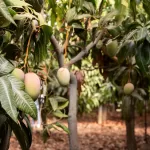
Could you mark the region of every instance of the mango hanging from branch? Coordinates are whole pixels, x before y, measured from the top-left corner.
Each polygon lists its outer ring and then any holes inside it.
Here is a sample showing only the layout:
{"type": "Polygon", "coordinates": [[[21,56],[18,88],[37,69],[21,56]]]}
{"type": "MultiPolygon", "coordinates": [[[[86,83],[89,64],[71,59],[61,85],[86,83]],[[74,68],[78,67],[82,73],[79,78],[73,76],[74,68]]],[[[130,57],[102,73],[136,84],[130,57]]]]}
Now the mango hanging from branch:
{"type": "Polygon", "coordinates": [[[128,83],[126,84],[125,84],[123,89],[124,93],[128,95],[131,94],[134,90],[134,85],[132,83],[128,83]]]}
{"type": "Polygon", "coordinates": [[[24,79],[25,86],[25,90],[33,100],[36,100],[40,94],[40,86],[41,88],[40,82],[40,78],[35,73],[31,72],[27,73],[25,75],[25,81],[24,79]]]}
{"type": "Polygon", "coordinates": [[[68,69],[64,67],[62,67],[58,69],[57,74],[57,78],[59,82],[62,86],[66,86],[69,85],[70,79],[70,73],[68,69]]]}
{"type": "Polygon", "coordinates": [[[106,45],[106,50],[107,54],[109,57],[113,57],[116,56],[116,55],[118,51],[118,44],[117,40],[112,41],[111,39],[109,42],[108,40],[108,43],[106,45]]]}
{"type": "Polygon", "coordinates": [[[24,81],[25,74],[24,73],[21,69],[17,68],[16,68],[12,71],[12,75],[13,75],[18,79],[22,81],[24,81]]]}

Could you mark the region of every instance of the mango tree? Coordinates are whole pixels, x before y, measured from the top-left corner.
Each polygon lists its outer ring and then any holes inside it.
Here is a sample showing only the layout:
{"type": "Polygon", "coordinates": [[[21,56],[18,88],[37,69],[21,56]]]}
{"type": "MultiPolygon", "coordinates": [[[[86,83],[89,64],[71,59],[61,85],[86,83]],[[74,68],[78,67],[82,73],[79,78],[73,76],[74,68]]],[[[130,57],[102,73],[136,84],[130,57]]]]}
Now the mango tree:
{"type": "Polygon", "coordinates": [[[149,13],[148,8],[149,2],[144,0],[145,1],[129,1],[131,2],[123,1],[117,1],[110,7],[110,12],[102,19],[108,34],[105,35],[103,43],[100,49],[98,49],[94,58],[94,62],[99,63],[100,71],[106,79],[108,77],[116,87],[117,91],[118,98],[122,99],[122,106],[123,116],[125,120],[126,125],[127,145],[127,149],[132,150],[138,149],[136,147],[136,143],[134,129],[135,109],[139,104],[143,105],[148,98],[149,80],[149,19],[149,13]]]}
{"type": "MultiPolygon", "coordinates": [[[[23,150],[27,150],[30,148],[32,141],[32,134],[29,120],[28,115],[35,119],[37,118],[37,110],[34,101],[39,97],[41,85],[39,76],[35,73],[38,64],[47,57],[47,51],[46,47],[49,40],[47,37],[51,36],[53,30],[48,26],[44,24],[44,19],[41,13],[39,13],[33,9],[31,4],[26,3],[30,1],[13,0],[15,1],[5,0],[0,0],[0,15],[1,19],[0,24],[0,83],[0,133],[0,149],[5,150],[9,149],[9,140],[13,131],[19,141],[20,145],[23,150]],[[29,62],[28,60],[32,60],[33,63],[29,62]],[[39,24],[36,23],[39,22],[39,24]]],[[[41,2],[40,7],[37,7],[41,10],[43,6],[41,2]]]]}

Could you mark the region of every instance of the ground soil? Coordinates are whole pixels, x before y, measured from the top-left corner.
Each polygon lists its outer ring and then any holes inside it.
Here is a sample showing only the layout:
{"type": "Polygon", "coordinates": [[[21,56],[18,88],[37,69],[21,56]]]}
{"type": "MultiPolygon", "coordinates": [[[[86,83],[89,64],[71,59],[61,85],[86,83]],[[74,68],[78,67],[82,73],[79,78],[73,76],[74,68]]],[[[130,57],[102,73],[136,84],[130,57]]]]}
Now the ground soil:
{"type": "MultiPolygon", "coordinates": [[[[125,125],[123,120],[121,120],[120,113],[110,114],[112,113],[109,114],[108,119],[105,123],[101,125],[97,124],[97,112],[94,112],[87,115],[79,115],[78,120],[78,132],[79,138],[80,150],[126,150],[126,134],[125,125]]],[[[69,150],[68,145],[68,136],[65,132],[61,131],[58,131],[54,130],[50,132],[50,136],[46,143],[43,143],[41,135],[41,130],[37,129],[33,129],[33,141],[30,150],[69,150]]],[[[138,150],[150,150],[150,141],[149,143],[150,138],[148,135],[150,135],[150,117],[148,117],[148,127],[147,131],[148,144],[145,143],[144,136],[144,130],[145,132],[144,123],[144,117],[138,116],[136,116],[136,125],[135,129],[136,139],[138,150]]],[[[9,150],[20,150],[20,147],[14,135],[11,138],[9,150]]],[[[67,121],[64,120],[61,122],[67,125],[67,121]]]]}

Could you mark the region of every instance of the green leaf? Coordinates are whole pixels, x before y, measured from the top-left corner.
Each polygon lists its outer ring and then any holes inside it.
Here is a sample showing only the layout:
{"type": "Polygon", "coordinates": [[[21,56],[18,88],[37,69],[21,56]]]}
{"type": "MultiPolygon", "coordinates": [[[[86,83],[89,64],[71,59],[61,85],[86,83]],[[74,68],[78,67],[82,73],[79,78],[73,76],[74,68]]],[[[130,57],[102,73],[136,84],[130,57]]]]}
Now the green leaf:
{"type": "Polygon", "coordinates": [[[20,7],[25,6],[29,6],[31,5],[21,0],[4,0],[4,1],[7,6],[20,7]]]}
{"type": "Polygon", "coordinates": [[[150,1],[148,0],[143,0],[143,4],[142,2],[143,6],[143,7],[146,13],[150,16],[150,11],[149,7],[150,5],[150,1]]]}
{"type": "Polygon", "coordinates": [[[62,129],[67,133],[69,134],[70,133],[68,128],[64,125],[58,122],[55,123],[56,126],[61,128],[62,129]]]}
{"type": "Polygon", "coordinates": [[[132,15],[134,19],[135,20],[137,12],[136,14],[136,0],[130,0],[130,10],[132,15]]]}
{"type": "Polygon", "coordinates": [[[7,60],[2,56],[0,54],[0,76],[3,76],[10,73],[15,67],[7,60]]]}
{"type": "Polygon", "coordinates": [[[12,75],[9,75],[8,77],[11,83],[11,84],[14,94],[16,106],[17,108],[25,113],[29,114],[31,116],[35,119],[37,118],[37,111],[36,106],[33,100],[28,94],[24,92],[24,83],[20,80],[16,78],[12,75]]]}
{"type": "Polygon", "coordinates": [[[65,118],[69,116],[63,113],[59,110],[55,110],[57,111],[53,112],[53,115],[60,118],[65,118]]]}
{"type": "Polygon", "coordinates": [[[66,21],[69,23],[75,19],[77,15],[76,8],[74,7],[70,9],[69,9],[66,14],[66,21]]]}
{"type": "Polygon", "coordinates": [[[27,0],[28,3],[31,4],[33,9],[37,12],[41,12],[41,10],[43,7],[43,2],[45,1],[41,0],[27,0]]]}
{"type": "Polygon", "coordinates": [[[87,9],[90,13],[90,14],[94,14],[95,13],[95,9],[92,3],[90,2],[84,1],[83,3],[83,7],[87,9]]]}
{"type": "Polygon", "coordinates": [[[14,24],[15,26],[16,24],[13,19],[9,12],[7,7],[3,0],[0,0],[0,7],[1,5],[0,10],[0,15],[1,15],[10,22],[14,24]]]}
{"type": "Polygon", "coordinates": [[[132,92],[131,96],[138,100],[144,101],[144,98],[138,93],[139,92],[135,90],[135,91],[132,92]]]}
{"type": "Polygon", "coordinates": [[[147,57],[146,59],[144,53],[147,52],[142,49],[143,45],[142,43],[137,49],[137,53],[135,58],[136,60],[136,62],[138,66],[144,75],[147,75],[148,71],[149,71],[147,61],[150,61],[148,60],[147,59],[147,57]]]}
{"type": "Polygon", "coordinates": [[[143,42],[143,41],[146,37],[148,33],[147,29],[148,28],[145,27],[141,28],[139,31],[138,29],[137,36],[137,42],[143,42]]]}
{"type": "Polygon", "coordinates": [[[57,109],[61,110],[67,107],[69,103],[69,101],[66,102],[58,107],[57,109]]]}
{"type": "Polygon", "coordinates": [[[117,55],[118,59],[118,60],[121,64],[126,58],[130,56],[130,57],[134,55],[135,55],[136,51],[136,45],[134,41],[132,40],[128,40],[124,43],[122,44],[124,45],[121,45],[120,49],[117,55]]]}
{"type": "Polygon", "coordinates": [[[3,125],[3,126],[0,130],[0,134],[1,132],[0,137],[1,142],[0,143],[0,147],[2,150],[6,150],[9,149],[9,143],[12,131],[10,124],[7,122],[6,121],[3,125]]]}
{"type": "Polygon", "coordinates": [[[65,102],[69,100],[65,98],[60,96],[56,96],[53,98],[59,102],[65,102]]]}
{"type": "Polygon", "coordinates": [[[52,97],[50,97],[49,100],[53,110],[56,111],[58,107],[58,102],[52,97]]]}
{"type": "Polygon", "coordinates": [[[4,77],[0,77],[0,100],[2,107],[12,119],[16,122],[17,122],[17,118],[18,114],[16,107],[16,104],[14,99],[14,95],[12,89],[11,84],[8,78],[6,77],[8,76],[2,76],[4,77]]]}
{"type": "Polygon", "coordinates": [[[23,13],[19,14],[15,14],[13,17],[14,20],[22,20],[26,18],[29,18],[31,21],[33,18],[37,18],[35,16],[29,13],[23,13]]]}
{"type": "Polygon", "coordinates": [[[92,16],[89,14],[80,14],[82,15],[77,15],[75,18],[75,20],[79,20],[85,18],[90,18],[92,16]]]}
{"type": "Polygon", "coordinates": [[[6,115],[2,114],[0,114],[0,130],[2,126],[6,121],[7,121],[7,119],[6,115]]]}
{"type": "Polygon", "coordinates": [[[35,60],[38,64],[39,63],[46,59],[48,55],[47,50],[47,45],[49,42],[49,40],[52,34],[52,28],[50,26],[46,25],[42,25],[41,28],[41,30],[39,34],[39,39],[35,39],[38,41],[35,41],[35,49],[34,54],[35,60]]]}
{"type": "Polygon", "coordinates": [[[29,150],[31,141],[30,140],[28,137],[28,134],[30,134],[26,132],[32,132],[30,130],[26,131],[24,129],[21,125],[16,123],[12,121],[11,123],[12,125],[12,129],[16,137],[19,142],[20,146],[21,146],[22,150],[29,150]]]}
{"type": "Polygon", "coordinates": [[[44,18],[41,13],[39,13],[35,11],[34,10],[34,14],[38,17],[40,27],[41,26],[46,24],[46,23],[44,18]]]}

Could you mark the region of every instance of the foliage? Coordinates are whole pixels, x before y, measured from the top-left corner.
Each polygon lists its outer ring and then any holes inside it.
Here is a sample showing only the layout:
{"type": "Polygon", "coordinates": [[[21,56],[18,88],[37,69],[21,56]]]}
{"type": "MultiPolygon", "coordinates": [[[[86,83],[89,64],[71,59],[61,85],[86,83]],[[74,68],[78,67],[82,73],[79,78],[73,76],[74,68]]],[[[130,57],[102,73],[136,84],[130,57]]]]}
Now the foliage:
{"type": "MultiPolygon", "coordinates": [[[[99,70],[98,66],[93,67],[91,64],[93,62],[90,54],[86,59],[82,60],[81,71],[83,72],[84,76],[83,82],[81,86],[81,91],[77,92],[79,93],[78,108],[80,112],[90,112],[95,108],[101,105],[102,104],[111,102],[115,101],[115,87],[107,80],[108,81],[104,81],[103,77],[99,74],[99,70]]],[[[72,69],[75,70],[80,69],[74,66],[72,69]]]]}
{"type": "Polygon", "coordinates": [[[1,21],[0,24],[0,40],[1,38],[0,47],[0,82],[0,90],[1,94],[0,99],[0,115],[2,118],[0,124],[1,124],[0,129],[1,134],[0,139],[0,147],[4,149],[8,149],[9,145],[9,141],[12,131],[14,132],[23,150],[27,150],[30,148],[32,141],[32,135],[30,125],[30,123],[26,114],[28,114],[36,120],[37,112],[36,107],[32,98],[25,92],[24,83],[11,74],[15,67],[21,67],[25,73],[34,68],[38,68],[35,66],[47,57],[47,48],[48,40],[52,33],[51,27],[45,24],[44,21],[42,25],[42,15],[34,10],[31,5],[25,2],[26,1],[16,0],[12,1],[8,0],[1,0],[0,5],[1,5],[0,12],[1,21]],[[41,26],[33,24],[33,20],[37,20],[41,26]],[[33,62],[35,63],[30,63],[30,61],[33,62]]]}

